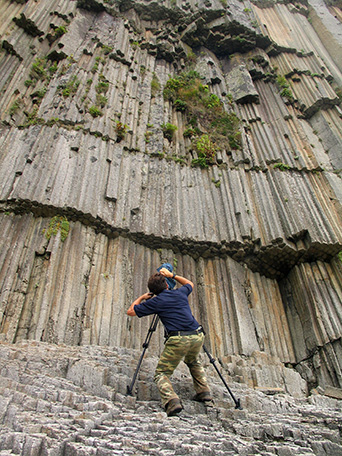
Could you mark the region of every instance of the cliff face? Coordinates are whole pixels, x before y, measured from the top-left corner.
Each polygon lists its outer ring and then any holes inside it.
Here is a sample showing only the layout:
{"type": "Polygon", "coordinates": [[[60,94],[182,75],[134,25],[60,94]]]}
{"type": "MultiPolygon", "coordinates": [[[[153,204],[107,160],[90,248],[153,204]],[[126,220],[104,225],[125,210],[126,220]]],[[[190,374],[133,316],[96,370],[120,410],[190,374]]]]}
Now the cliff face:
{"type": "MultiPolygon", "coordinates": [[[[342,82],[341,6],[319,0],[297,2],[201,0],[129,1],[102,0],[18,1],[0,0],[1,69],[0,196],[1,205],[0,336],[3,342],[13,343],[27,339],[59,344],[140,347],[150,322],[127,318],[125,311],[132,299],[145,290],[148,277],[164,260],[173,263],[178,273],[192,278],[197,285],[191,301],[195,315],[208,331],[208,346],[229,366],[231,377],[252,386],[280,386],[297,395],[314,386],[342,388],[342,264],[337,255],[342,249],[342,129],[340,101],[342,82]]],[[[161,350],[162,333],[151,342],[155,351],[161,350]]]]}

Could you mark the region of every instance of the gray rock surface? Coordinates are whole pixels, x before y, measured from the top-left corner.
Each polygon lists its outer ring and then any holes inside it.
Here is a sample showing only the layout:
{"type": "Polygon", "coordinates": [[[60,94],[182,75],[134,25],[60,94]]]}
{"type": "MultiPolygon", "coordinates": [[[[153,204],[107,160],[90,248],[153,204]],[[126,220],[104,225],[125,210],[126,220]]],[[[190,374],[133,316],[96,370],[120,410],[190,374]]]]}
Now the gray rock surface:
{"type": "Polygon", "coordinates": [[[340,401],[317,394],[305,399],[295,399],[276,389],[257,391],[240,384],[230,384],[236,396],[241,399],[243,410],[237,410],[219,378],[213,372],[212,367],[207,365],[206,370],[215,400],[213,404],[207,407],[191,400],[192,392],[191,381],[184,365],[175,372],[173,382],[183,402],[184,410],[178,417],[168,418],[160,406],[151,375],[157,359],[148,355],[144,360],[136,386],[137,391],[134,396],[126,396],[125,391],[126,385],[130,383],[140,351],[92,346],[76,347],[29,342],[14,345],[0,344],[0,372],[1,378],[0,397],[1,405],[0,452],[2,456],[14,454],[29,455],[174,455],[190,454],[199,455],[300,455],[337,456],[342,454],[341,429],[342,410],[340,401]]]}

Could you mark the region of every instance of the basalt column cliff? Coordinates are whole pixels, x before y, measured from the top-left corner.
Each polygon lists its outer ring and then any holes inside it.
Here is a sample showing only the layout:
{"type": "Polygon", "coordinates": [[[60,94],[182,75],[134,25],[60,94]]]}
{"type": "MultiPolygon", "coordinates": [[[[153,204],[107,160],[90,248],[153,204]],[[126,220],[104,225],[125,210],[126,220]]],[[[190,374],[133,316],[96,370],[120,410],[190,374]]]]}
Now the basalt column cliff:
{"type": "MultiPolygon", "coordinates": [[[[164,260],[172,263],[178,273],[192,279],[196,285],[191,301],[194,313],[208,332],[208,347],[228,367],[231,377],[252,387],[280,387],[292,394],[305,394],[318,385],[322,390],[342,388],[342,263],[338,253],[342,250],[342,113],[340,105],[342,82],[342,3],[332,0],[286,1],[258,0],[135,0],[0,0],[1,75],[0,184],[0,341],[13,344],[27,339],[57,344],[140,348],[151,320],[128,319],[125,311],[135,297],[145,291],[147,278],[164,260]]],[[[151,341],[156,353],[162,348],[162,331],[151,341]]]]}

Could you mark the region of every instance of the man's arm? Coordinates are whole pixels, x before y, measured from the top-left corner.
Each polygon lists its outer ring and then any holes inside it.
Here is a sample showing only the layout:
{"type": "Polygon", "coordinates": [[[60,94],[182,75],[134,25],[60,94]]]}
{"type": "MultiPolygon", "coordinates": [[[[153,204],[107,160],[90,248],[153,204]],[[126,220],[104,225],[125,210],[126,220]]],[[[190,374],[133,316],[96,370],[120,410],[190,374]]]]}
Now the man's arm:
{"type": "Polygon", "coordinates": [[[134,306],[137,305],[138,305],[143,301],[149,299],[153,296],[153,293],[145,293],[139,297],[132,303],[127,312],[127,315],[132,316],[136,316],[136,314],[134,310],[134,306]]]}
{"type": "Polygon", "coordinates": [[[184,277],[177,275],[174,276],[172,272],[165,268],[160,269],[160,273],[166,277],[171,278],[173,278],[182,285],[190,284],[193,289],[194,287],[194,286],[193,282],[189,280],[184,277]]]}

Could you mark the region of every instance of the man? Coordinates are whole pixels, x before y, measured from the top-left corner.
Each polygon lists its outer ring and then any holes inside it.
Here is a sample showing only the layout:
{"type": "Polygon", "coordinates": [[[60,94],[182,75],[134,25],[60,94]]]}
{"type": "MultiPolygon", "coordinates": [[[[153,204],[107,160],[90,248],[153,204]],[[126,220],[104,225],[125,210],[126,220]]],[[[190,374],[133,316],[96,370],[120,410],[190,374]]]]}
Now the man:
{"type": "Polygon", "coordinates": [[[153,314],[157,314],[165,327],[167,335],[165,346],[156,368],[154,378],[160,393],[162,403],[168,416],[173,416],[179,413],[183,409],[180,399],[175,392],[169,379],[182,359],[187,364],[193,379],[193,383],[196,394],[193,399],[202,402],[213,400],[212,399],[203,368],[199,359],[199,354],[204,341],[204,331],[193,316],[189,305],[188,298],[193,289],[194,284],[189,280],[181,276],[174,274],[165,267],[158,272],[152,275],[147,283],[150,293],[146,293],[137,298],[131,305],[127,312],[128,315],[141,317],[153,314]],[[166,279],[174,279],[182,286],[178,289],[170,290],[166,279]]]}

